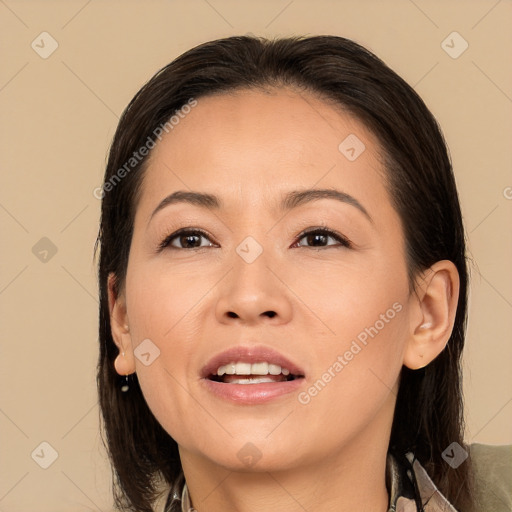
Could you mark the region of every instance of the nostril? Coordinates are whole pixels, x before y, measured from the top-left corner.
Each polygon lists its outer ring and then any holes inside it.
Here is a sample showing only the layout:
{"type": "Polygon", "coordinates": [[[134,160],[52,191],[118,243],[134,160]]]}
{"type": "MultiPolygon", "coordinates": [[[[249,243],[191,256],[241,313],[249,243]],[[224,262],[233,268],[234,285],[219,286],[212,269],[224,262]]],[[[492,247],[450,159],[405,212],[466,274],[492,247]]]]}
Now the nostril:
{"type": "Polygon", "coordinates": [[[264,313],[266,315],[270,317],[271,318],[272,318],[277,314],[273,311],[268,311],[264,313]]]}

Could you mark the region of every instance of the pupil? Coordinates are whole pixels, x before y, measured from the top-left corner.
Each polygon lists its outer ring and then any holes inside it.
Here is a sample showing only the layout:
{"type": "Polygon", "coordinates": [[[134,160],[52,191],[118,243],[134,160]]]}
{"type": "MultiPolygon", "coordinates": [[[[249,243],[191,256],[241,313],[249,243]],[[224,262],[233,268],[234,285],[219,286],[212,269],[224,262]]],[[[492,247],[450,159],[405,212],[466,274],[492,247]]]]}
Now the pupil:
{"type": "MultiPolygon", "coordinates": [[[[313,234],[308,236],[308,244],[314,244],[315,239],[317,241],[325,242],[325,240],[326,236],[321,234],[313,234]]],[[[323,242],[322,245],[324,245],[323,242]]]]}
{"type": "Polygon", "coordinates": [[[198,244],[194,245],[194,238],[196,242],[198,241],[199,237],[198,235],[187,235],[181,237],[182,245],[184,245],[186,247],[194,247],[198,244]],[[191,242],[190,244],[187,242],[191,242]],[[182,242],[185,241],[185,243],[182,242]]]}

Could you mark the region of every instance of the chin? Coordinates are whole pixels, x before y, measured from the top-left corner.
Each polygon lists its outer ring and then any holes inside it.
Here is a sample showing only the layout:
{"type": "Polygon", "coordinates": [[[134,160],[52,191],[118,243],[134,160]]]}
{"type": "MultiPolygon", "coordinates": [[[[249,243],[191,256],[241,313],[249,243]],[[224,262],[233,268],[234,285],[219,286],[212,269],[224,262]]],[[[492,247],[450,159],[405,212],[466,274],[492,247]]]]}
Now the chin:
{"type": "Polygon", "coordinates": [[[292,443],[284,445],[278,441],[271,443],[268,439],[264,442],[258,442],[257,435],[251,442],[246,434],[243,439],[231,438],[227,445],[219,446],[214,452],[204,453],[203,456],[207,458],[213,463],[229,471],[244,472],[272,472],[288,470],[301,464],[304,460],[304,454],[298,453],[297,446],[304,446],[303,442],[292,443]]]}

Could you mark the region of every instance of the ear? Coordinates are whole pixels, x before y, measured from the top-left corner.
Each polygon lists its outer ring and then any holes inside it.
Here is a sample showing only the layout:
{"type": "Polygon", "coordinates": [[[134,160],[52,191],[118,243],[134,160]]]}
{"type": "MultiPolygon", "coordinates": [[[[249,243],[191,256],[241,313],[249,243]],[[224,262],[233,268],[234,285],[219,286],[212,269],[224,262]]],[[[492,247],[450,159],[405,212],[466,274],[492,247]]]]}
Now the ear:
{"type": "Polygon", "coordinates": [[[459,294],[459,275],[456,267],[451,261],[443,260],[437,262],[420,276],[416,288],[416,294],[411,294],[410,314],[410,330],[409,337],[405,351],[403,364],[407,367],[414,370],[427,366],[431,362],[443,351],[451,335],[455,319],[459,294]]]}
{"type": "Polygon", "coordinates": [[[110,318],[111,330],[113,339],[120,352],[116,359],[114,364],[116,370],[119,375],[128,375],[135,372],[135,363],[133,349],[124,293],[120,293],[116,294],[116,276],[111,272],[108,277],[108,297],[110,318]]]}

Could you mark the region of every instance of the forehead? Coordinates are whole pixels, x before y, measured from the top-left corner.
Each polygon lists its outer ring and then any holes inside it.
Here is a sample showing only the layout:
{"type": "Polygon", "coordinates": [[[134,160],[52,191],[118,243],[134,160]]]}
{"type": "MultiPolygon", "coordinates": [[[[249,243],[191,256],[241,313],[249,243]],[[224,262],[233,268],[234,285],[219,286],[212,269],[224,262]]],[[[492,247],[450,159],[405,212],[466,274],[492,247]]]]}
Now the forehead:
{"type": "MultiPolygon", "coordinates": [[[[237,151],[254,149],[257,142],[265,144],[264,150],[278,150],[284,147],[300,151],[299,156],[303,156],[311,152],[313,145],[317,146],[321,145],[323,150],[329,149],[337,154],[340,142],[349,134],[354,134],[374,145],[379,143],[364,125],[353,116],[343,111],[342,107],[320,99],[307,92],[282,88],[265,90],[244,90],[202,97],[197,100],[197,106],[181,117],[180,123],[164,138],[155,153],[160,154],[166,146],[172,146],[174,151],[190,149],[190,144],[195,144],[196,148],[215,149],[217,153],[230,149],[230,143],[235,142],[237,151]]],[[[196,157],[200,159],[200,155],[193,154],[188,156],[190,162],[196,157]]]]}
{"type": "Polygon", "coordinates": [[[153,202],[174,190],[198,190],[229,198],[237,197],[246,204],[266,202],[271,205],[271,198],[282,192],[295,188],[331,187],[342,188],[348,193],[364,196],[373,195],[372,201],[386,199],[382,177],[383,167],[379,158],[380,147],[377,139],[360,121],[342,110],[308,93],[283,88],[264,91],[246,90],[198,98],[197,103],[157,144],[150,157],[142,189],[141,203],[153,202]]]}

